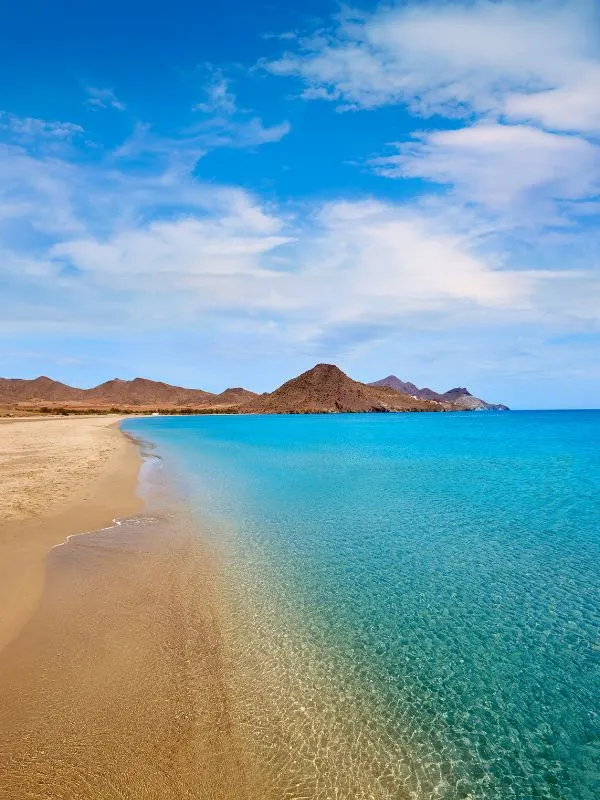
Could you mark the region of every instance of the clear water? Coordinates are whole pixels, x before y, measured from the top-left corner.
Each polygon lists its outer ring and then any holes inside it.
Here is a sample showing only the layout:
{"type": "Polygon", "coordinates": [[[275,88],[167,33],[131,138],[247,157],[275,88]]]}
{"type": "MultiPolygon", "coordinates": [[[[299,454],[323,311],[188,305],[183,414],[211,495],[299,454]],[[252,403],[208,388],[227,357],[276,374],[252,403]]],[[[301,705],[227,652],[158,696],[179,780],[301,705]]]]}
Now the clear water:
{"type": "Polygon", "coordinates": [[[250,642],[238,664],[240,671],[255,658],[256,668],[248,673],[266,720],[251,705],[252,687],[238,695],[246,738],[256,738],[257,757],[268,759],[279,728],[280,744],[290,752],[290,764],[273,764],[280,797],[379,797],[591,800],[600,796],[599,626],[600,618],[600,411],[376,415],[137,418],[124,426],[153,443],[202,519],[204,533],[224,541],[223,585],[238,595],[238,640],[250,642]]]}

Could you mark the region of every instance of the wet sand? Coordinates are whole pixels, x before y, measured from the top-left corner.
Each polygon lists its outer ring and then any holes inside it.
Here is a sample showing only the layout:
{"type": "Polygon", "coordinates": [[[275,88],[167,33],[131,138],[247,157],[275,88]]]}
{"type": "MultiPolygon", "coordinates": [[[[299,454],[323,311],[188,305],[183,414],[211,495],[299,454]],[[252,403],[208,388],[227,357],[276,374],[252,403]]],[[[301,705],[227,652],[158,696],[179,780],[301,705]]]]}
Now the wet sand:
{"type": "Polygon", "coordinates": [[[33,613],[40,599],[44,581],[44,561],[50,548],[62,542],[69,535],[110,525],[115,517],[129,515],[139,510],[141,504],[134,491],[141,461],[137,447],[118,430],[119,417],[82,418],[32,418],[20,420],[0,420],[0,650],[17,634],[33,613]]]}
{"type": "Polygon", "coordinates": [[[68,535],[106,525],[116,513],[136,509],[132,480],[140,462],[136,447],[105,419],[10,423],[1,430],[5,482],[13,487],[13,495],[2,510],[14,518],[2,527],[2,583],[4,647],[0,651],[0,799],[7,800],[109,800],[116,798],[245,800],[264,796],[254,767],[246,763],[235,732],[223,662],[214,554],[208,551],[191,519],[155,492],[152,516],[133,516],[114,526],[70,538],[59,547],[51,547],[68,535]]]}
{"type": "Polygon", "coordinates": [[[69,800],[128,798],[241,800],[262,795],[250,793],[247,773],[232,730],[227,690],[222,672],[219,626],[214,615],[213,568],[184,524],[156,520],[121,524],[117,532],[106,531],[75,538],[49,555],[46,586],[40,606],[19,637],[0,653],[0,799],[5,800],[38,799],[69,800]]]}

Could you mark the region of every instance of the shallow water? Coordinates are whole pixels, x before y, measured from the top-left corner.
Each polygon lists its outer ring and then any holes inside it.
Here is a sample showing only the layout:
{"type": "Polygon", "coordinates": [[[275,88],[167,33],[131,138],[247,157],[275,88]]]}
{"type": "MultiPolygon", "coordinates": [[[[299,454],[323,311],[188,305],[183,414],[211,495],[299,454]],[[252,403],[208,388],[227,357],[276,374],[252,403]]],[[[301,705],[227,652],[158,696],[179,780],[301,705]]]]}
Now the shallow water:
{"type": "Polygon", "coordinates": [[[202,523],[202,539],[220,553],[218,593],[222,607],[223,664],[234,727],[265,781],[264,796],[287,798],[440,798],[589,800],[598,796],[600,772],[598,710],[600,547],[599,534],[600,412],[513,412],[452,414],[162,418],[129,420],[125,428],[156,443],[166,469],[202,523]]]}

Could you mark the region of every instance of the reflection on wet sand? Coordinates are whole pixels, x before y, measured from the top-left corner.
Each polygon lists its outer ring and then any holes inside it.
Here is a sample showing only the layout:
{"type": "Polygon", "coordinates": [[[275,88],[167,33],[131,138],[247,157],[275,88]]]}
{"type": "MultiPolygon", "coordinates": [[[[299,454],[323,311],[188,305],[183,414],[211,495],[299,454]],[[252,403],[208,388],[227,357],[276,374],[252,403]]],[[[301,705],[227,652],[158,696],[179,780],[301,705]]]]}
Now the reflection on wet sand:
{"type": "Polygon", "coordinates": [[[257,778],[249,773],[234,734],[222,675],[219,630],[215,617],[214,574],[211,561],[192,532],[174,521],[158,520],[124,522],[119,528],[73,538],[49,554],[46,588],[39,609],[19,637],[0,654],[0,797],[7,800],[26,798],[104,798],[250,798],[257,778]]]}

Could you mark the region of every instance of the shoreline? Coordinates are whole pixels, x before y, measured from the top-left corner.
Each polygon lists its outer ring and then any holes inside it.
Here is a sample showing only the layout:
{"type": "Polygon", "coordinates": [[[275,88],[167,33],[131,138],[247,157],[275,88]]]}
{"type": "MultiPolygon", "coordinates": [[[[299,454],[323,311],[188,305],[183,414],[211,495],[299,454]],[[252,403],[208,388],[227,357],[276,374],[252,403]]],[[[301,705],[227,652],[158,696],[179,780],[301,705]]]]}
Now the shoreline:
{"type": "Polygon", "coordinates": [[[65,543],[69,536],[93,531],[111,526],[117,518],[135,515],[143,505],[135,492],[143,459],[135,442],[120,430],[121,415],[95,417],[40,417],[0,419],[0,484],[4,487],[0,499],[0,652],[16,637],[34,613],[43,592],[47,557],[52,548],[65,543]]]}
{"type": "MultiPolygon", "coordinates": [[[[245,758],[245,750],[236,733],[223,659],[217,572],[213,550],[202,541],[196,522],[171,494],[161,472],[151,469],[143,511],[118,521],[118,527],[90,526],[93,517],[85,516],[86,526],[72,524],[54,529],[62,541],[45,540],[51,547],[40,560],[43,580],[33,610],[0,653],[0,799],[17,800],[40,795],[87,800],[98,797],[184,798],[201,796],[216,800],[253,800],[271,797],[260,789],[256,767],[245,758]]],[[[115,517],[117,495],[107,495],[109,479],[117,480],[117,465],[127,451],[134,454],[133,464],[139,467],[147,445],[113,426],[109,435],[118,446],[94,488],[100,522],[108,508],[115,517]]],[[[59,516],[71,519],[77,504],[73,501],[59,516]]],[[[39,525],[58,522],[56,516],[40,518],[39,525]]],[[[145,482],[135,469],[137,485],[145,482]]]]}

